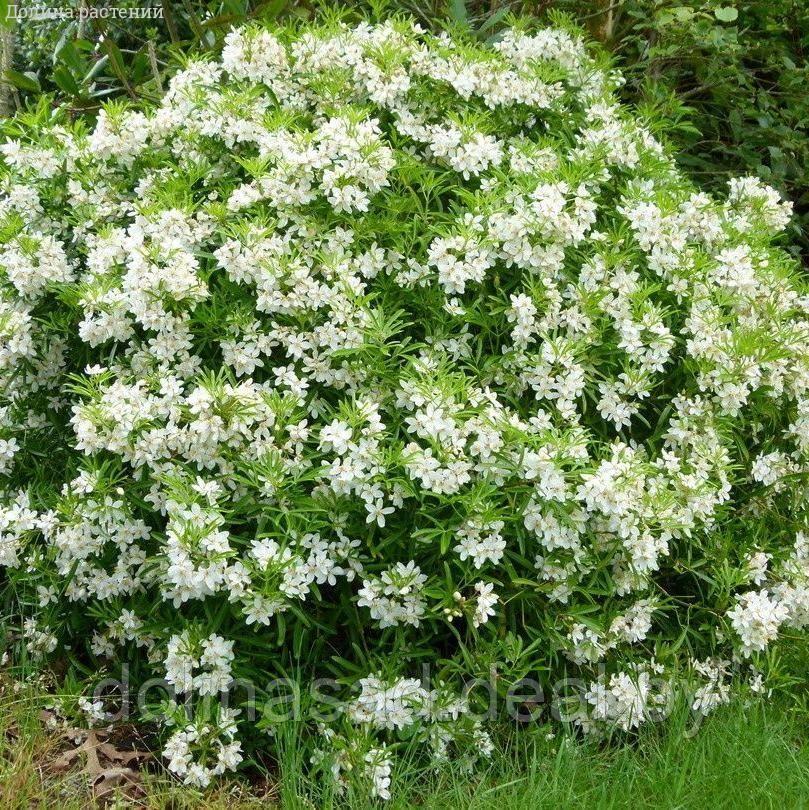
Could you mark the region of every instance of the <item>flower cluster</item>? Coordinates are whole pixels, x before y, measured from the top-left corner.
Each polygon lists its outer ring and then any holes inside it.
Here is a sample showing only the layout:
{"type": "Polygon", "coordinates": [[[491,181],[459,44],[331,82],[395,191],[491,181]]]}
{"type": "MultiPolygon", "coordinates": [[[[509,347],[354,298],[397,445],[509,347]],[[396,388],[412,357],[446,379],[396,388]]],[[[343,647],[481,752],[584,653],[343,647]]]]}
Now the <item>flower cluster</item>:
{"type": "Polygon", "coordinates": [[[571,717],[588,732],[612,725],[628,731],[664,712],[683,671],[699,682],[694,708],[704,713],[727,700],[730,662],[760,656],[785,628],[809,624],[809,565],[805,483],[809,465],[809,292],[791,257],[773,244],[789,221],[791,206],[756,178],[733,179],[723,201],[696,191],[683,177],[650,126],[620,106],[614,93],[621,80],[575,32],[517,26],[487,45],[396,20],[377,25],[332,23],[233,30],[219,60],[192,61],[173,77],[163,99],[149,110],[109,103],[90,128],[37,109],[5,125],[0,170],[0,553],[5,585],[25,612],[19,648],[40,659],[71,647],[70,660],[129,661],[137,678],[160,674],[187,705],[167,711],[173,726],[164,751],[174,773],[198,786],[239,763],[244,749],[273,744],[234,709],[211,708],[236,683],[298,674],[303,683],[334,674],[346,692],[336,720],[308,723],[315,759],[341,784],[349,770],[364,777],[375,796],[388,797],[397,745],[418,738],[438,757],[486,755],[492,743],[463,691],[463,678],[494,671],[502,684],[527,672],[576,672],[586,685],[571,717]],[[440,667],[440,685],[416,680],[429,664],[440,667]]]}

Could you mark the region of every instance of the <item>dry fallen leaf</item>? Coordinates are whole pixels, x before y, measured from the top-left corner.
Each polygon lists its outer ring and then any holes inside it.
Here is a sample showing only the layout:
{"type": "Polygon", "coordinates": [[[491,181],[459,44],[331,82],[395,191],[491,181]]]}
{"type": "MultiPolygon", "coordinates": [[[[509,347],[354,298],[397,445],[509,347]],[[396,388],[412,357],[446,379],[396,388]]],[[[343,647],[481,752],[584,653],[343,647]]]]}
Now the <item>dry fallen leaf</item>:
{"type": "Polygon", "coordinates": [[[93,796],[97,803],[103,806],[123,796],[133,800],[145,798],[145,792],[140,783],[140,774],[129,767],[114,767],[105,769],[94,778],[91,785],[93,796]]]}
{"type": "Polygon", "coordinates": [[[140,783],[140,774],[128,765],[148,759],[151,755],[145,751],[121,751],[109,742],[98,739],[106,732],[69,730],[69,737],[85,735],[84,741],[76,747],[64,753],[52,763],[51,768],[58,772],[64,772],[70,769],[83,755],[85,759],[84,769],[90,778],[94,799],[102,806],[108,804],[114,797],[123,795],[131,799],[140,799],[145,795],[140,783]]]}

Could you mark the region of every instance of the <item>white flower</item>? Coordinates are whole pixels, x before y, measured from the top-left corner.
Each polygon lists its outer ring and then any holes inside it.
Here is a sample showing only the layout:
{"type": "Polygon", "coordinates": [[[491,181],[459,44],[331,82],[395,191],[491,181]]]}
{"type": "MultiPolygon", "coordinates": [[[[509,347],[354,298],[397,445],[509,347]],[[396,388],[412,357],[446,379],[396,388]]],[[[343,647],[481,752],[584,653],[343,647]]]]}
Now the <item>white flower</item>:
{"type": "Polygon", "coordinates": [[[473,619],[473,625],[477,627],[488,622],[489,618],[495,615],[494,606],[498,603],[499,599],[498,595],[494,592],[494,584],[481,581],[475,584],[476,598],[473,619]]]}
{"type": "Polygon", "coordinates": [[[772,599],[766,589],[759,592],[750,591],[738,597],[736,605],[727,614],[734,629],[742,640],[743,652],[748,657],[752,652],[765,650],[769,643],[777,637],[779,628],[790,615],[786,606],[772,599]]]}
{"type": "Polygon", "coordinates": [[[386,515],[392,514],[395,510],[392,506],[385,506],[381,498],[374,502],[366,502],[365,507],[368,514],[366,519],[366,523],[371,523],[375,522],[380,527],[384,527],[386,522],[386,515]]]}

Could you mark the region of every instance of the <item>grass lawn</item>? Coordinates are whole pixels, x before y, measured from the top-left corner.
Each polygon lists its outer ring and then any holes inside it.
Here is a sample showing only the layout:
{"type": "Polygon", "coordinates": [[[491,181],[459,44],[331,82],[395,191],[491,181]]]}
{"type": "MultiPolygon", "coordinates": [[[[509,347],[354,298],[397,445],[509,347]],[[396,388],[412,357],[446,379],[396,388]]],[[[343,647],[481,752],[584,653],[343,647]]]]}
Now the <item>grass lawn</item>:
{"type": "MultiPolygon", "coordinates": [[[[503,743],[486,770],[471,778],[450,765],[428,775],[414,767],[394,777],[393,799],[385,805],[390,810],[416,807],[443,809],[590,808],[652,807],[657,808],[796,808],[809,806],[809,748],[804,744],[808,728],[805,714],[775,703],[756,703],[746,706],[739,702],[706,719],[697,735],[688,734],[690,719],[683,715],[645,733],[630,744],[581,743],[560,735],[546,740],[546,729],[530,735],[522,733],[503,743]]],[[[26,691],[16,692],[6,687],[0,704],[0,807],[9,808],[44,806],[69,810],[93,806],[93,795],[83,755],[67,770],[57,768],[60,754],[72,744],[44,726],[41,714],[44,699],[26,691]]],[[[281,733],[281,772],[248,781],[231,778],[205,794],[185,788],[170,779],[156,764],[143,770],[136,800],[112,796],[111,806],[225,809],[261,807],[282,808],[379,807],[383,804],[368,799],[363,788],[352,788],[340,798],[326,787],[306,781],[293,735],[281,733]]]]}

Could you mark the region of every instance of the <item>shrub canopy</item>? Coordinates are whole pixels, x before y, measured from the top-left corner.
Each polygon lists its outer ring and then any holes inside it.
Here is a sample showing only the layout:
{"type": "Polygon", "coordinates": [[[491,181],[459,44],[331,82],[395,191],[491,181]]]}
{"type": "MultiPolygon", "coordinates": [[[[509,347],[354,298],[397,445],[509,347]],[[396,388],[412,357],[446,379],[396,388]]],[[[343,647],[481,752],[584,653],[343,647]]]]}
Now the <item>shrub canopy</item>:
{"type": "Polygon", "coordinates": [[[782,626],[802,627],[809,613],[801,507],[809,439],[809,298],[791,259],[771,242],[789,221],[790,206],[754,177],[733,180],[722,202],[693,190],[647,126],[614,100],[620,77],[573,32],[512,28],[490,46],[397,20],[385,24],[237,30],[230,34],[220,60],[189,63],[154,110],[108,105],[91,131],[41,107],[6,125],[0,208],[0,363],[2,390],[0,549],[7,601],[21,618],[20,652],[104,671],[128,662],[136,679],[163,674],[179,696],[193,697],[191,718],[174,708],[165,752],[175,773],[198,785],[239,763],[243,744],[266,746],[245,716],[214,701],[236,677],[258,687],[293,672],[305,687],[317,676],[338,678],[344,707],[311,738],[316,757],[339,781],[350,768],[367,776],[376,795],[386,797],[397,740],[420,739],[439,757],[484,755],[491,744],[462,681],[495,673],[498,690],[529,674],[551,684],[567,672],[587,685],[568,700],[568,718],[589,732],[615,724],[628,731],[663,711],[677,682],[696,681],[695,709],[706,712],[727,699],[729,657],[768,667],[764,652],[782,626]]]}

